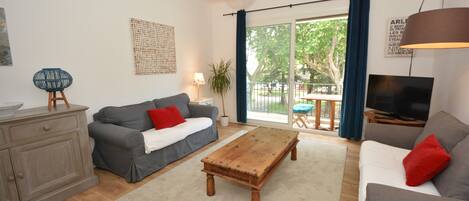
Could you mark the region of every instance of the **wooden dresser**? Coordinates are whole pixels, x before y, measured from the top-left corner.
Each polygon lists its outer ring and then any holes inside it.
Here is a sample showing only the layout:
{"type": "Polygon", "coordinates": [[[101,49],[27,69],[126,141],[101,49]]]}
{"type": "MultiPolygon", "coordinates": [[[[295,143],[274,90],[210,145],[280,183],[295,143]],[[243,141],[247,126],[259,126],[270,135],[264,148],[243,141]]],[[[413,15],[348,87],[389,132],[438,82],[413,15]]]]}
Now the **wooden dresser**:
{"type": "Polygon", "coordinates": [[[94,175],[85,112],[88,108],[83,106],[73,105],[68,109],[60,104],[55,110],[49,112],[47,107],[43,107],[21,110],[13,117],[6,119],[0,119],[0,201],[58,200],[62,200],[74,194],[85,190],[98,183],[98,178],[94,175]]]}

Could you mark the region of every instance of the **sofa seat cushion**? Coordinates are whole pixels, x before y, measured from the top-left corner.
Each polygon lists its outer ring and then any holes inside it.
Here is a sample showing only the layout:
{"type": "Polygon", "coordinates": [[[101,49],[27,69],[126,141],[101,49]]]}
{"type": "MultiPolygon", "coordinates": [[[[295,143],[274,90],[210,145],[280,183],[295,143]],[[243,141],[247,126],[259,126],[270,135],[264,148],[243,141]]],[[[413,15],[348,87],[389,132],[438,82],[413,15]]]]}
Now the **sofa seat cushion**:
{"type": "Polygon", "coordinates": [[[362,143],[360,153],[360,162],[359,160],[360,167],[367,165],[375,166],[385,168],[390,168],[394,169],[403,168],[402,161],[410,152],[411,150],[400,148],[395,147],[374,141],[366,141],[362,143]]]}
{"type": "Polygon", "coordinates": [[[366,187],[369,183],[373,183],[385,185],[403,189],[432,195],[441,196],[431,181],[425,183],[416,187],[411,187],[406,185],[406,181],[405,170],[402,164],[403,159],[406,157],[410,150],[395,147],[372,141],[366,141],[361,145],[360,156],[360,165],[359,163],[360,172],[359,201],[366,201],[366,187]]]}
{"type": "Polygon", "coordinates": [[[152,152],[166,147],[184,139],[188,136],[197,132],[203,130],[212,126],[213,121],[209,118],[201,117],[203,118],[187,118],[185,122],[174,127],[162,129],[158,130],[152,129],[142,132],[144,139],[145,149],[145,153],[148,154],[152,152]]]}

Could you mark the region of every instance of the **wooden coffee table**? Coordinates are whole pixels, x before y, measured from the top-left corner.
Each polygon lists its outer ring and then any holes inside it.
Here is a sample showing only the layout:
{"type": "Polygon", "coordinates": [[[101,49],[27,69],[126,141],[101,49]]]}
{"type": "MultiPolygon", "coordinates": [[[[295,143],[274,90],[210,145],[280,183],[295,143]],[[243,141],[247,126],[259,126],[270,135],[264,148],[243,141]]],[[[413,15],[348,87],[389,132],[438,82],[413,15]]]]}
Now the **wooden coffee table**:
{"type": "Polygon", "coordinates": [[[295,161],[297,158],[297,153],[296,146],[298,142],[298,132],[278,129],[261,127],[249,132],[212,153],[202,160],[204,167],[202,171],[207,174],[207,195],[211,196],[215,195],[215,188],[214,175],[229,180],[234,181],[251,188],[251,193],[252,201],[260,201],[260,190],[286,156],[291,152],[291,160],[295,161]]]}

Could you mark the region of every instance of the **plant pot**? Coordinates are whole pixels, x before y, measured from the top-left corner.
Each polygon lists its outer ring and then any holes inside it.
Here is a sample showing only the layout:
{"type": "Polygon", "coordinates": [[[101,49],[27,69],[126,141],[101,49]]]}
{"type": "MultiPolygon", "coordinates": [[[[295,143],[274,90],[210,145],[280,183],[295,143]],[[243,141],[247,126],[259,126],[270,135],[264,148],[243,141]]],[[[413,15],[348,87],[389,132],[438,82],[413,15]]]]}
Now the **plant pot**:
{"type": "Polygon", "coordinates": [[[220,123],[222,127],[225,127],[229,125],[229,117],[227,116],[224,116],[220,117],[220,123]]]}

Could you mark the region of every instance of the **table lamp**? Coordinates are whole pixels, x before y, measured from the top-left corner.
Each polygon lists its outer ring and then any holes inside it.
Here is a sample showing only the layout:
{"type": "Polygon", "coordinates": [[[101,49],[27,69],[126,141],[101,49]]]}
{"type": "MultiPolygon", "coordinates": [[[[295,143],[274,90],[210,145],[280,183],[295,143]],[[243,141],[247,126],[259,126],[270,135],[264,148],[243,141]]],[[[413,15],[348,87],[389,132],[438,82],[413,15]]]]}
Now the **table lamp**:
{"type": "Polygon", "coordinates": [[[193,80],[194,78],[194,84],[197,85],[197,100],[200,100],[200,85],[205,85],[205,81],[203,73],[194,73],[193,80]]]}

